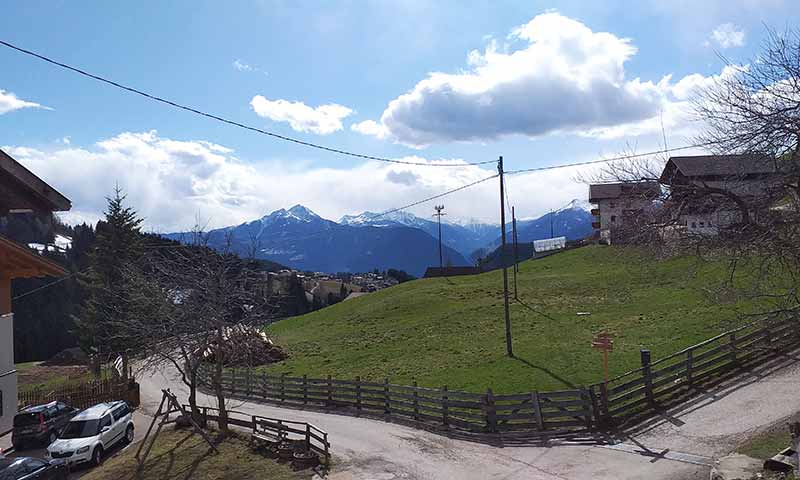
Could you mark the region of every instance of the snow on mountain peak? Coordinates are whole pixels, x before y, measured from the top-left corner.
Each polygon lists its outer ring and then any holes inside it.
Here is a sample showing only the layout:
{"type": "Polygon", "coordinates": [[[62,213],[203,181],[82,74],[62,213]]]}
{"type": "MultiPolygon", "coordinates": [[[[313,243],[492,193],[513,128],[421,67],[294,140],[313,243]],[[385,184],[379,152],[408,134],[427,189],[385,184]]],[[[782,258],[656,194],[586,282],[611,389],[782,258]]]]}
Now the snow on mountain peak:
{"type": "Polygon", "coordinates": [[[260,220],[263,222],[270,222],[279,219],[291,219],[305,222],[309,222],[320,217],[315,213],[309,209],[299,204],[292,207],[288,210],[282,208],[274,211],[260,220]]]}
{"type": "Polygon", "coordinates": [[[568,210],[581,210],[589,212],[593,208],[591,204],[586,200],[574,199],[565,206],[557,210],[557,212],[568,210]]]}

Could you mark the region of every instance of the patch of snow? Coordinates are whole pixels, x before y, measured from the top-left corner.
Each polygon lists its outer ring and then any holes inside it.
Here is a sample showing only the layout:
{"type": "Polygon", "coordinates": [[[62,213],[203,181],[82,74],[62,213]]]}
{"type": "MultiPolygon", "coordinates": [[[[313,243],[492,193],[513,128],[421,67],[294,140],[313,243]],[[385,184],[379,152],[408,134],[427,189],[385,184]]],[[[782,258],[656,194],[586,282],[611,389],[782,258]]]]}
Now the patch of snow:
{"type": "Polygon", "coordinates": [[[589,212],[593,209],[592,204],[588,202],[588,200],[574,199],[563,207],[555,211],[559,212],[567,210],[581,210],[589,212]]]}

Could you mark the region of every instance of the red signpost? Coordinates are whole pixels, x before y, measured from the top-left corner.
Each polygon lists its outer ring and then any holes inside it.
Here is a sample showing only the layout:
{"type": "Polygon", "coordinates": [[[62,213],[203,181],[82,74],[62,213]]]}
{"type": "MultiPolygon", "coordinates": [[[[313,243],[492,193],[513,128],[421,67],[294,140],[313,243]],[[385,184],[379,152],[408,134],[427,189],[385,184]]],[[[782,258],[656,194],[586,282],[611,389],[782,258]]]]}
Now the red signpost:
{"type": "Polygon", "coordinates": [[[594,335],[592,342],[592,348],[603,351],[603,363],[605,383],[608,383],[609,378],[608,367],[608,353],[613,350],[613,340],[610,334],[604,331],[594,335]]]}

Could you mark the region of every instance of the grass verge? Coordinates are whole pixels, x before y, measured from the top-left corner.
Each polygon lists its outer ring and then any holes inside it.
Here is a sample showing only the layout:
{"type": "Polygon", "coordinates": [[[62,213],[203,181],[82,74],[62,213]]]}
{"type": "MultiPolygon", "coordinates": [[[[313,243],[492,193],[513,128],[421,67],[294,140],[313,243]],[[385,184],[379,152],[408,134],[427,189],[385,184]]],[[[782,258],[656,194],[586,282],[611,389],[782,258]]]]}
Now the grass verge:
{"type": "Polygon", "coordinates": [[[219,480],[223,479],[254,480],[258,479],[285,480],[312,479],[312,473],[307,470],[294,472],[288,465],[278,463],[274,460],[252,451],[247,441],[235,436],[228,437],[217,445],[219,454],[210,453],[208,446],[200,436],[188,430],[174,430],[170,429],[160,433],[144,467],[141,471],[137,471],[137,461],[134,456],[138,447],[133,445],[81,478],[88,480],[130,480],[134,479],[161,480],[191,479],[196,480],[219,480]]]}

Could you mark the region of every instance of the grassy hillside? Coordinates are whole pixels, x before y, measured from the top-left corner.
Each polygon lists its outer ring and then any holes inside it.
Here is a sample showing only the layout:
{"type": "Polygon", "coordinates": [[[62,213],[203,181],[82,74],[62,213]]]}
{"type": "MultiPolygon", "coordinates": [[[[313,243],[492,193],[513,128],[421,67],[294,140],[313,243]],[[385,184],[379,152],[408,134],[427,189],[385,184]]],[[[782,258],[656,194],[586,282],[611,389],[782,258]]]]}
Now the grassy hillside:
{"type": "Polygon", "coordinates": [[[738,313],[749,311],[753,306],[733,296],[710,294],[725,273],[723,264],[701,264],[694,258],[680,258],[662,262],[648,261],[632,250],[600,246],[583,248],[523,263],[518,277],[519,301],[510,303],[515,359],[505,357],[501,270],[468,277],[425,279],[409,282],[302,316],[280,321],[268,329],[291,354],[289,361],[270,367],[270,372],[314,376],[382,380],[386,375],[395,383],[409,383],[416,379],[420,385],[482,391],[489,387],[498,392],[551,390],[600,381],[602,374],[601,355],[589,347],[593,332],[605,329],[614,334],[616,345],[609,362],[612,376],[639,366],[639,348],[650,348],[655,359],[695,343],[737,324],[738,313]],[[592,312],[580,317],[576,312],[592,312]]]}

